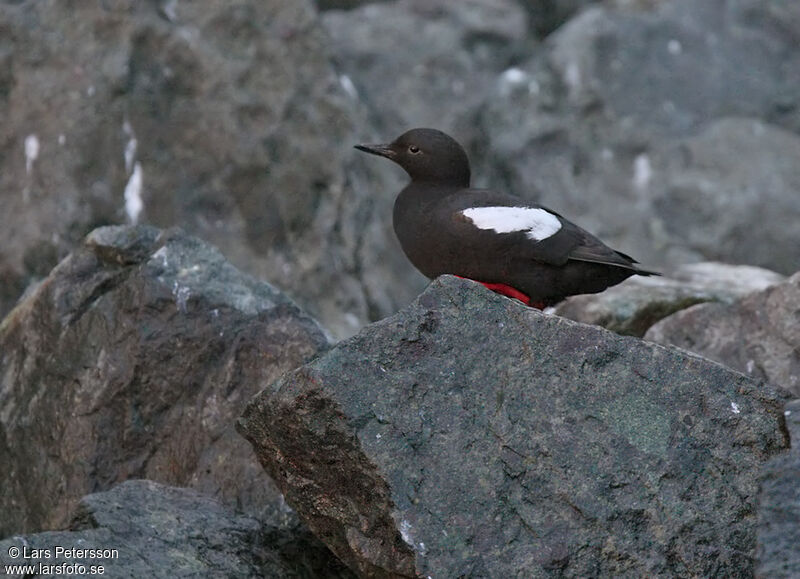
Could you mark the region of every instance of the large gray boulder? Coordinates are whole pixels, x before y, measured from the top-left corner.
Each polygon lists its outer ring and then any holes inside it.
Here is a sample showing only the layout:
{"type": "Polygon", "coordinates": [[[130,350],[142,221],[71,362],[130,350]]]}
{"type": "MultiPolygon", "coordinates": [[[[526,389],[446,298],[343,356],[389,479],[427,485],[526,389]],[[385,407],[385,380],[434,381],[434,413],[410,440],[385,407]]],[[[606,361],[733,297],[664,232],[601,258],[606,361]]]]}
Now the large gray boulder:
{"type": "Polygon", "coordinates": [[[800,397],[800,284],[800,272],[782,283],[745,297],[733,303],[710,303],[694,306],[668,317],[651,327],[645,335],[645,339],[664,344],[672,344],[717,361],[760,380],[766,380],[790,390],[796,397],[800,397]]]}
{"type": "Polygon", "coordinates": [[[368,4],[351,11],[333,11],[322,14],[322,22],[332,41],[331,51],[337,68],[351,80],[353,89],[371,110],[380,138],[391,139],[410,128],[428,126],[451,132],[463,140],[472,139],[475,127],[474,116],[477,108],[483,105],[498,77],[526,45],[528,31],[524,12],[515,0],[470,0],[458,2],[419,0],[399,0],[395,2],[368,4]]]}
{"type": "Polygon", "coordinates": [[[358,101],[348,94],[329,62],[328,42],[310,0],[201,0],[190,2],[121,0],[102,3],[0,2],[0,214],[0,316],[8,311],[29,281],[43,278],[87,233],[99,225],[137,222],[166,227],[178,225],[216,245],[235,265],[286,290],[336,334],[350,334],[368,319],[388,315],[417,294],[402,281],[412,270],[398,250],[390,229],[391,193],[379,174],[366,167],[350,146],[364,137],[366,120],[358,101]]]}
{"type": "Polygon", "coordinates": [[[800,231],[795,225],[800,219],[800,109],[795,105],[800,99],[800,4],[778,0],[704,1],[678,0],[658,3],[652,10],[633,11],[598,5],[587,8],[549,36],[543,50],[517,68],[512,83],[499,84],[482,113],[484,172],[494,185],[554,208],[651,267],[710,260],[761,266],[789,275],[796,270],[800,231]]]}
{"type": "Polygon", "coordinates": [[[352,574],[308,531],[272,527],[235,511],[216,500],[191,490],[160,485],[151,481],[137,480],[122,483],[108,491],[89,495],[81,500],[68,530],[13,537],[0,541],[0,565],[31,565],[36,571],[11,572],[6,576],[17,578],[36,576],[98,576],[117,578],[198,578],[221,577],[290,579],[353,578],[352,574]]]}
{"type": "Polygon", "coordinates": [[[161,231],[151,227],[112,226],[96,230],[5,318],[0,327],[0,486],[0,536],[63,527],[80,498],[130,478],[146,478],[172,485],[188,486],[260,515],[277,514],[282,498],[234,430],[234,419],[260,387],[329,347],[321,328],[278,290],[235,269],[216,249],[179,231],[161,231]]]}
{"type": "Polygon", "coordinates": [[[787,425],[792,443],[791,449],[767,461],[761,470],[758,517],[758,537],[756,577],[766,579],[790,579],[800,576],[800,494],[800,404],[800,400],[795,400],[787,405],[785,412],[787,425]]]}
{"type": "Polygon", "coordinates": [[[334,553],[364,577],[720,576],[752,577],[755,542],[755,500],[759,465],[788,444],[782,418],[783,396],[737,372],[694,355],[537,312],[470,282],[445,275],[398,315],[371,325],[311,363],[284,376],[253,399],[239,422],[239,431],[251,441],[261,461],[301,517],[334,553]]]}

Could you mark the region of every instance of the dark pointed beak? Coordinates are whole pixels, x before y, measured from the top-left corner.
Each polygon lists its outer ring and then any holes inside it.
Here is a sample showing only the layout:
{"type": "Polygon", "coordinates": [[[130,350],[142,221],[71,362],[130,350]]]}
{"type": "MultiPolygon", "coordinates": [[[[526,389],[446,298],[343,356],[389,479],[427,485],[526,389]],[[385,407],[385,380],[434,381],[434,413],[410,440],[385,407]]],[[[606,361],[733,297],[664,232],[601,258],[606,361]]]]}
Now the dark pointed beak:
{"type": "Polygon", "coordinates": [[[395,156],[395,151],[389,144],[359,144],[354,147],[359,150],[367,153],[384,157],[391,159],[395,156]]]}

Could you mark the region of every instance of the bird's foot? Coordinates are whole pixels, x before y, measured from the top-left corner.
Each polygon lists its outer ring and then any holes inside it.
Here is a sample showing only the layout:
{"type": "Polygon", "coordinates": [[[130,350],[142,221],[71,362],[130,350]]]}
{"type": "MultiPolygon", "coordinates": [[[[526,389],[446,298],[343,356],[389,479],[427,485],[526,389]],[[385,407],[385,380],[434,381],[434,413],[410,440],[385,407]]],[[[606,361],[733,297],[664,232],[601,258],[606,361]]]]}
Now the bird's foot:
{"type": "Polygon", "coordinates": [[[528,306],[542,311],[547,305],[543,302],[532,301],[530,297],[510,286],[498,283],[478,282],[494,292],[517,300],[528,306]]]}
{"type": "MultiPolygon", "coordinates": [[[[543,302],[539,302],[531,301],[530,297],[516,289],[505,284],[497,283],[484,282],[477,280],[471,280],[483,285],[488,289],[496,293],[518,300],[527,306],[542,310],[544,309],[545,305],[543,302]]],[[[464,279],[470,279],[460,276],[455,276],[464,279]]]]}
{"type": "Polygon", "coordinates": [[[483,285],[488,289],[494,292],[511,298],[516,299],[526,305],[530,305],[530,299],[528,296],[512,287],[501,283],[482,282],[477,280],[473,280],[483,285]]]}

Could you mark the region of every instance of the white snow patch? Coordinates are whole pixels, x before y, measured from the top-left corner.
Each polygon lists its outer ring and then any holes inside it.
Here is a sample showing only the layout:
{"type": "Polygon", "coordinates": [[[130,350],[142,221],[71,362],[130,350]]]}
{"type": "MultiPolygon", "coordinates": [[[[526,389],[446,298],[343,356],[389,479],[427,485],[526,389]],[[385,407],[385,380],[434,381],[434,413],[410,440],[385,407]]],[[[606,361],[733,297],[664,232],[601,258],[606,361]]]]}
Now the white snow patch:
{"type": "Polygon", "coordinates": [[[167,245],[163,246],[152,255],[153,258],[162,259],[162,267],[167,268],[169,264],[168,263],[167,252],[168,254],[167,245]]]}
{"type": "Polygon", "coordinates": [[[790,410],[785,410],[784,413],[784,415],[788,417],[790,414],[791,416],[792,411],[790,410]]]}
{"type": "Polygon", "coordinates": [[[167,0],[162,3],[160,10],[163,15],[171,22],[175,22],[177,18],[176,10],[177,6],[177,0],[167,0]]]}
{"type": "Polygon", "coordinates": [[[405,543],[414,548],[413,536],[412,538],[411,533],[412,528],[410,523],[405,519],[401,521],[400,528],[401,536],[405,543]]]}
{"type": "Polygon", "coordinates": [[[411,534],[412,530],[411,524],[405,519],[400,522],[400,531],[402,539],[411,547],[416,550],[419,554],[424,556],[427,552],[425,542],[415,543],[411,534]]]}
{"type": "Polygon", "coordinates": [[[671,39],[667,45],[667,49],[670,55],[677,55],[681,54],[683,49],[681,43],[675,39],[671,39]]]}
{"type": "Polygon", "coordinates": [[[187,303],[189,298],[191,294],[191,289],[186,286],[181,286],[176,280],[173,285],[172,293],[175,298],[177,309],[185,314],[187,311],[187,303]]]}
{"type": "Polygon", "coordinates": [[[126,173],[130,175],[132,170],[135,159],[138,143],[130,123],[126,120],[123,124],[123,132],[128,136],[128,140],[125,146],[124,153],[124,157],[126,173]]]}
{"type": "Polygon", "coordinates": [[[354,100],[358,100],[358,92],[354,84],[349,76],[343,74],[339,76],[339,82],[341,86],[348,96],[354,100]]]}
{"type": "Polygon", "coordinates": [[[362,325],[358,317],[354,313],[348,312],[344,314],[345,321],[351,328],[358,328],[362,325]]]}
{"type": "Polygon", "coordinates": [[[507,96],[510,94],[513,89],[522,84],[528,79],[528,75],[522,70],[516,67],[512,67],[501,73],[499,80],[499,90],[502,95],[507,96]]]}
{"type": "Polygon", "coordinates": [[[738,404],[734,402],[731,402],[731,409],[734,414],[738,414],[741,412],[738,404]]]}
{"type": "Polygon", "coordinates": [[[136,162],[132,173],[127,183],[124,191],[125,209],[127,215],[131,223],[135,225],[138,221],[138,218],[143,208],[143,202],[141,196],[143,178],[141,164],[136,162]]]}
{"type": "Polygon", "coordinates": [[[576,91],[580,89],[582,82],[582,77],[579,65],[575,62],[571,62],[566,66],[565,77],[566,84],[572,91],[576,91]]]}
{"type": "Polygon", "coordinates": [[[561,223],[556,216],[541,208],[493,206],[494,207],[479,207],[466,209],[460,212],[477,227],[485,230],[490,229],[498,233],[524,232],[528,238],[534,241],[540,241],[553,235],[561,229],[561,223]]]}
{"type": "Polygon", "coordinates": [[[186,277],[201,270],[201,266],[199,264],[195,264],[190,267],[186,268],[182,268],[178,273],[178,277],[186,277]]]}
{"type": "Polygon", "coordinates": [[[752,374],[755,368],[755,362],[753,359],[749,359],[746,364],[746,370],[748,374],[752,374]]]}
{"type": "Polygon", "coordinates": [[[637,156],[634,161],[633,172],[633,183],[636,188],[641,189],[645,189],[650,183],[653,174],[650,160],[647,154],[642,153],[637,156]]]}
{"type": "Polygon", "coordinates": [[[501,82],[517,85],[516,84],[524,83],[528,76],[524,71],[519,68],[515,67],[511,67],[503,72],[501,75],[501,82]]]}
{"type": "Polygon", "coordinates": [[[29,176],[32,171],[34,163],[38,157],[40,150],[40,143],[38,137],[34,134],[29,134],[24,141],[24,149],[26,160],[26,171],[29,176]]]}
{"type": "Polygon", "coordinates": [[[91,86],[87,87],[86,93],[88,97],[93,97],[96,93],[96,87],[93,85],[89,85],[91,86]]]}
{"type": "Polygon", "coordinates": [[[66,138],[64,134],[60,134],[58,137],[58,144],[61,146],[65,145],[66,141],[66,138]]]}

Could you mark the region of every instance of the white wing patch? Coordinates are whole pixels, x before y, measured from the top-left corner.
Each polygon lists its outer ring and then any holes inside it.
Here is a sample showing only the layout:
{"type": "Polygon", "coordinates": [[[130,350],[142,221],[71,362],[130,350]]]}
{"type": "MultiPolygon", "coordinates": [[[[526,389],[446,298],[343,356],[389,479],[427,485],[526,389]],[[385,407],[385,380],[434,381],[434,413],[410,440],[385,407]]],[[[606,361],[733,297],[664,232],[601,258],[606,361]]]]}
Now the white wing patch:
{"type": "Polygon", "coordinates": [[[556,216],[541,208],[496,206],[490,207],[478,207],[466,209],[460,212],[479,229],[489,229],[499,233],[524,232],[528,238],[534,241],[541,241],[552,236],[561,229],[562,225],[556,216]]]}

